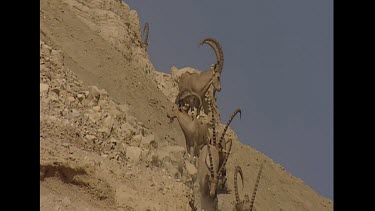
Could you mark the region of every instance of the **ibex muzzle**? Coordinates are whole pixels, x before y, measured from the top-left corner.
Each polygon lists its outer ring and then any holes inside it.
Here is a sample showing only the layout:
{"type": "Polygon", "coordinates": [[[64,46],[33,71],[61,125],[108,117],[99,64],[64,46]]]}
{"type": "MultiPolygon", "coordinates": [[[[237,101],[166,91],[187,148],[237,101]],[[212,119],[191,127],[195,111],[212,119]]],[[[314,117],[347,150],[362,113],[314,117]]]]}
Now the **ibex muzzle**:
{"type": "Polygon", "coordinates": [[[209,68],[214,70],[211,82],[215,90],[216,91],[220,92],[221,90],[221,79],[220,81],[221,72],[219,72],[215,69],[217,69],[217,64],[213,64],[215,65],[211,65],[211,68],[209,68]]]}

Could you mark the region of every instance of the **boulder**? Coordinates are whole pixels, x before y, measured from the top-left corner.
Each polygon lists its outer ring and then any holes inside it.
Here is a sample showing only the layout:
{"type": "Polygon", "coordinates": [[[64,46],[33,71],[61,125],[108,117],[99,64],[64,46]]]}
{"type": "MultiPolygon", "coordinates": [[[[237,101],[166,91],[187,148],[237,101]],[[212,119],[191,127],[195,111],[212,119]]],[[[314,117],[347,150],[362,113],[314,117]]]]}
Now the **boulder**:
{"type": "Polygon", "coordinates": [[[186,151],[185,147],[177,146],[170,146],[166,147],[166,149],[170,155],[171,159],[172,162],[176,162],[180,161],[184,159],[184,155],[186,152],[186,151]]]}
{"type": "Polygon", "coordinates": [[[94,106],[92,109],[97,112],[99,112],[101,109],[101,107],[99,106],[94,106]]]}
{"type": "Polygon", "coordinates": [[[138,129],[138,124],[136,119],[132,116],[128,116],[127,121],[134,129],[138,129]]]}
{"type": "Polygon", "coordinates": [[[80,102],[84,101],[82,100],[85,99],[85,95],[83,94],[77,94],[77,98],[80,102]]]}
{"type": "Polygon", "coordinates": [[[91,142],[95,140],[97,138],[93,135],[87,134],[89,135],[87,135],[84,137],[86,141],[87,140],[89,142],[91,142]]]}
{"type": "Polygon", "coordinates": [[[140,160],[142,152],[141,148],[132,146],[130,146],[126,148],[126,159],[131,162],[136,163],[140,162],[140,160]]]}
{"type": "Polygon", "coordinates": [[[143,137],[142,135],[136,135],[132,137],[132,140],[130,144],[131,146],[135,146],[139,147],[142,141],[143,137]]]}
{"type": "Polygon", "coordinates": [[[155,141],[155,139],[154,135],[149,135],[145,137],[142,137],[142,140],[140,146],[142,148],[149,148],[152,141],[155,141]]]}
{"type": "Polygon", "coordinates": [[[114,123],[114,119],[109,115],[103,120],[103,126],[110,129],[110,127],[111,129],[114,123]]]}
{"type": "Polygon", "coordinates": [[[191,177],[195,177],[197,174],[197,168],[192,164],[188,161],[185,160],[185,165],[187,172],[191,177]]]}
{"type": "Polygon", "coordinates": [[[75,98],[71,96],[70,95],[67,99],[68,102],[71,103],[75,102],[75,98]]]}
{"type": "Polygon", "coordinates": [[[48,84],[40,83],[40,94],[44,94],[48,92],[49,88],[48,84]]]}
{"type": "Polygon", "coordinates": [[[92,122],[95,123],[100,120],[100,116],[99,113],[95,112],[91,112],[89,113],[84,115],[87,115],[92,122]]]}
{"type": "Polygon", "coordinates": [[[52,49],[51,54],[51,62],[57,67],[55,68],[61,69],[63,66],[63,56],[61,52],[61,50],[56,50],[52,49]]]}
{"type": "Polygon", "coordinates": [[[70,110],[69,115],[69,117],[73,118],[78,117],[80,116],[80,112],[75,109],[71,109],[73,110],[70,110]]]}
{"type": "Polygon", "coordinates": [[[88,99],[92,99],[91,100],[93,99],[98,100],[100,96],[100,92],[98,88],[95,86],[90,86],[89,89],[88,99]]]}

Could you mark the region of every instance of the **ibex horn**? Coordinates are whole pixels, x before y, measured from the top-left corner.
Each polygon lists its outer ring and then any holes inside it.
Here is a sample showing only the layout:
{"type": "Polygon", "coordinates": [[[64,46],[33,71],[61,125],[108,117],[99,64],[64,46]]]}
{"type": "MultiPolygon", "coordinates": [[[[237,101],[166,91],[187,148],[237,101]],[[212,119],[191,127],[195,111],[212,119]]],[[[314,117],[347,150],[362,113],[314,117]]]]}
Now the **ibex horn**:
{"type": "Polygon", "coordinates": [[[213,138],[213,145],[216,146],[216,130],[215,123],[214,114],[214,110],[213,106],[212,101],[213,100],[209,99],[210,106],[212,115],[212,122],[213,138]]]}
{"type": "Polygon", "coordinates": [[[251,200],[249,210],[252,211],[253,209],[254,202],[255,200],[256,194],[260,179],[263,167],[263,162],[258,173],[257,178],[255,184],[254,190],[253,191],[251,200]]]}
{"type": "Polygon", "coordinates": [[[234,174],[234,186],[235,192],[236,204],[239,204],[240,202],[239,194],[238,191],[237,176],[238,172],[240,174],[242,182],[242,187],[244,187],[243,174],[242,170],[240,166],[236,166],[234,174]]]}
{"type": "Polygon", "coordinates": [[[145,50],[147,51],[148,42],[149,30],[149,24],[150,23],[146,22],[143,30],[143,34],[145,34],[145,38],[144,42],[145,46],[145,50]],[[146,34],[145,32],[146,30],[146,34]]]}
{"type": "Polygon", "coordinates": [[[229,142],[230,143],[229,148],[227,154],[227,155],[224,160],[219,170],[220,175],[221,177],[222,171],[225,167],[227,160],[228,160],[232,145],[232,139],[229,139],[227,143],[229,142]]]}
{"type": "Polygon", "coordinates": [[[197,93],[190,91],[192,90],[186,89],[184,90],[183,90],[179,96],[180,96],[179,99],[183,99],[187,97],[192,95],[193,96],[197,98],[198,98],[199,102],[199,107],[201,107],[203,103],[201,98],[202,97],[197,94],[197,93]],[[190,93],[185,96],[183,96],[183,92],[184,94],[185,92],[189,92],[190,93]]]}
{"type": "Polygon", "coordinates": [[[216,55],[217,62],[218,68],[217,66],[217,71],[221,73],[223,68],[224,56],[222,49],[219,43],[219,42],[212,38],[205,38],[200,44],[200,45],[207,44],[211,46],[214,50],[216,55]]]}
{"type": "Polygon", "coordinates": [[[214,171],[212,157],[210,146],[209,141],[207,144],[208,155],[209,155],[210,166],[209,171],[210,169],[210,175],[211,179],[214,179],[214,171]]]}
{"type": "Polygon", "coordinates": [[[219,142],[219,148],[223,149],[221,148],[223,148],[222,143],[223,140],[227,130],[231,122],[238,112],[239,114],[240,112],[240,119],[241,117],[241,109],[236,109],[234,113],[233,113],[231,117],[227,123],[221,136],[219,142]]]}

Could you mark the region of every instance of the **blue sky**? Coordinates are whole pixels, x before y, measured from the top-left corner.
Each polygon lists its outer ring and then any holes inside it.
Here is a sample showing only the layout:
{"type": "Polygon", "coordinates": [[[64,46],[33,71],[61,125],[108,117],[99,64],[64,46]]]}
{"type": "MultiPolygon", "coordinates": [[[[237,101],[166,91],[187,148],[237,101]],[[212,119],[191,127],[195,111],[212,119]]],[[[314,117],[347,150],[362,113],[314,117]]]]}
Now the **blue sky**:
{"type": "Polygon", "coordinates": [[[212,37],[218,40],[222,46],[224,54],[224,66],[222,76],[222,91],[216,93],[221,113],[221,121],[225,123],[236,108],[242,108],[242,119],[235,119],[231,125],[243,143],[246,143],[270,157],[319,193],[326,197],[333,199],[333,0],[327,0],[268,0],[226,1],[220,0],[190,1],[163,0],[159,1],[143,0],[127,0],[127,4],[138,12],[142,29],[145,22],[150,22],[150,28],[148,52],[151,60],[157,70],[169,73],[172,66],[179,68],[190,67],[206,70],[215,62],[215,54],[209,46],[198,47],[198,43],[205,38],[212,37]]]}

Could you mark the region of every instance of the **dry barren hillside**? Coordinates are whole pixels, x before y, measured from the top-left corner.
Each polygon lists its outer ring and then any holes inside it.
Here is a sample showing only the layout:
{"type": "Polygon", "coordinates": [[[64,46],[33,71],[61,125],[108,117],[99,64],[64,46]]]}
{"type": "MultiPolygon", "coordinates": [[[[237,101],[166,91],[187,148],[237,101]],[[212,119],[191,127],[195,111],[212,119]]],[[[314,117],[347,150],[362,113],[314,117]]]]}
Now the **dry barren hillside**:
{"type": "MultiPolygon", "coordinates": [[[[116,0],[40,0],[40,196],[40,210],[191,210],[188,202],[198,170],[189,161],[186,154],[184,137],[177,120],[171,124],[166,114],[171,114],[174,99],[177,93],[176,81],[183,71],[198,71],[189,67],[178,69],[172,66],[170,74],[158,72],[152,65],[144,48],[141,47],[141,29],[137,12],[124,3],[116,0]]],[[[219,194],[219,209],[228,210],[233,208],[235,199],[233,191],[233,172],[236,165],[241,165],[244,175],[244,189],[240,191],[240,196],[251,194],[259,167],[264,162],[264,166],[255,203],[256,210],[333,210],[333,202],[323,197],[263,154],[240,142],[233,130],[229,129],[225,138],[232,138],[234,142],[228,162],[228,193],[219,194]]],[[[222,132],[223,124],[217,129],[222,132]]]]}

